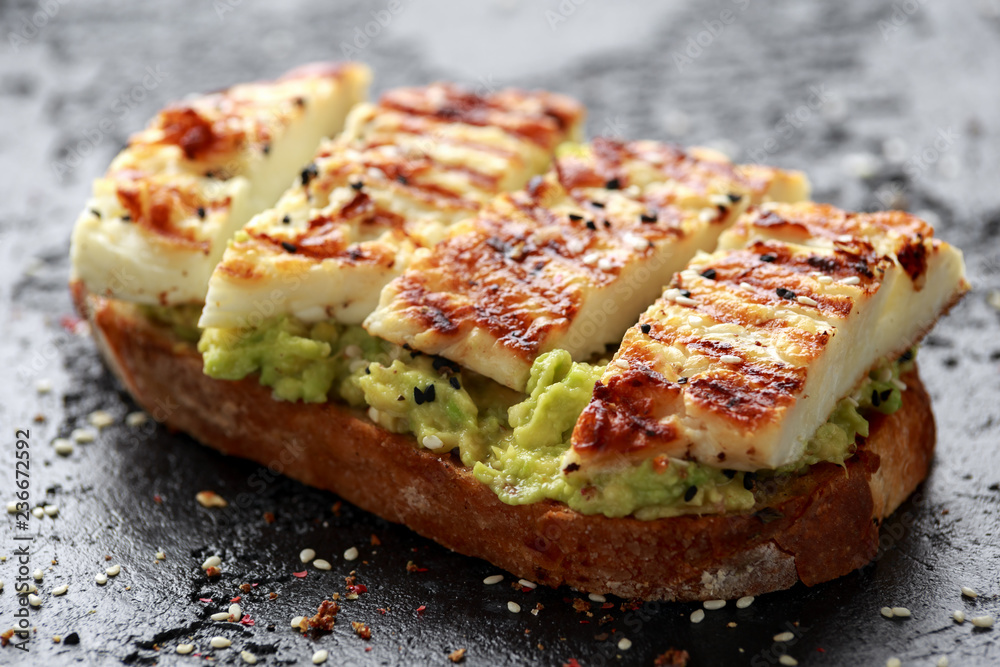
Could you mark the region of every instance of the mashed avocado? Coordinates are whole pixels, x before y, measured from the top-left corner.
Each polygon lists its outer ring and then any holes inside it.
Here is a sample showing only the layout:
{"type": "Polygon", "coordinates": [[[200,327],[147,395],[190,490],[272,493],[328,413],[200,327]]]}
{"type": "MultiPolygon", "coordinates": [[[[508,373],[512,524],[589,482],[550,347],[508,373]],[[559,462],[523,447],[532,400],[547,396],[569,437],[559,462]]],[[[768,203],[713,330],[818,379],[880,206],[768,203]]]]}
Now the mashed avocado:
{"type": "MultiPolygon", "coordinates": [[[[572,361],[568,352],[559,350],[541,355],[533,365],[525,396],[443,359],[415,353],[372,337],[360,327],[325,323],[308,325],[288,317],[277,317],[250,331],[207,329],[199,343],[208,376],[232,380],[259,373],[261,383],[272,388],[275,399],[324,402],[332,395],[355,407],[367,408],[369,418],[392,432],[412,432],[421,446],[440,453],[456,450],[462,461],[507,504],[526,504],[548,499],[558,500],[583,513],[648,519],[681,514],[748,510],[755,504],[754,493],[745,488],[745,474],[663,456],[601,472],[564,474],[561,466],[575,423],[605,367],[572,361]]],[[[897,378],[912,364],[912,351],[899,360],[878,366],[850,397],[844,398],[807,444],[800,460],[782,469],[758,473],[762,476],[795,474],[821,461],[841,464],[854,453],[856,435],[868,436],[868,422],[861,413],[870,409],[890,414],[902,404],[897,378]]]]}
{"type": "Polygon", "coordinates": [[[141,305],[140,309],[143,315],[155,322],[169,327],[179,339],[189,342],[198,342],[201,332],[197,325],[203,309],[203,304],[198,303],[167,306],[141,305]]]}

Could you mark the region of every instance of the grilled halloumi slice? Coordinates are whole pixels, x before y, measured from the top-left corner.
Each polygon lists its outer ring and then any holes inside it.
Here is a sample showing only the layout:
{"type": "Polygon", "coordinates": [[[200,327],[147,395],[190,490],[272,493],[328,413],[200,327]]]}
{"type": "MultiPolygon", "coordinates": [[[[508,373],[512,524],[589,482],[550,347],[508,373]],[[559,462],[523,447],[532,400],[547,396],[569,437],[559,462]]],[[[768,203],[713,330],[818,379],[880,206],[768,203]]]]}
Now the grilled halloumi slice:
{"type": "Polygon", "coordinates": [[[470,223],[458,226],[450,238],[428,251],[420,251],[407,271],[384,288],[378,309],[363,324],[370,334],[431,354],[438,354],[513,388],[523,391],[534,358],[550,349],[565,349],[580,361],[620,341],[625,330],[660,293],[673,274],[684,267],[696,251],[714,248],[719,235],[749,204],[774,199],[795,201],[809,196],[804,175],[762,167],[733,165],[720,156],[649,141],[625,142],[598,138],[593,145],[558,159],[555,171],[523,192],[499,198],[470,223]]]}
{"type": "Polygon", "coordinates": [[[251,326],[259,318],[285,312],[307,322],[331,319],[348,324],[360,324],[377,304],[382,287],[405,269],[416,249],[439,242],[449,226],[472,215],[498,193],[523,186],[533,176],[546,169],[558,145],[579,135],[584,110],[577,102],[553,93],[510,90],[479,96],[449,84],[436,84],[421,88],[407,88],[386,92],[375,105],[362,105],[352,113],[342,137],[326,143],[292,189],[283,196],[275,208],[256,216],[230,245],[212,277],[200,327],[235,328],[251,326]]]}
{"type": "Polygon", "coordinates": [[[565,465],[601,467],[663,455],[736,470],[774,469],[798,461],[808,440],[879,360],[896,357],[911,347],[968,288],[961,251],[933,237],[932,227],[905,212],[848,213],[822,203],[770,204],[749,212],[721,238],[717,252],[698,255],[632,328],[595,389],[593,399],[577,423],[565,465]]]}
{"type": "Polygon", "coordinates": [[[147,128],[131,137],[128,146],[114,159],[105,177],[95,180],[92,197],[75,225],[72,244],[73,275],[93,293],[148,304],[171,305],[203,301],[210,276],[228,241],[254,214],[273,205],[301,168],[313,156],[322,138],[341,132],[349,109],[366,98],[370,75],[368,68],[355,63],[309,65],[292,71],[275,81],[244,84],[216,93],[191,98],[164,109],[147,128]]]}

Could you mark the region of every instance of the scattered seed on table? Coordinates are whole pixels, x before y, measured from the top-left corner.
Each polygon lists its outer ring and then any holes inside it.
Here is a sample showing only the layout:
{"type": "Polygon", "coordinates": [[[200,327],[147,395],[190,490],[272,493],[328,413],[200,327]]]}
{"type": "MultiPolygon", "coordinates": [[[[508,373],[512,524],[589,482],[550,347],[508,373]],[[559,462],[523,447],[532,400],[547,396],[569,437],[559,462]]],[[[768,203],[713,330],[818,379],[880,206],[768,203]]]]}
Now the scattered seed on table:
{"type": "Polygon", "coordinates": [[[121,571],[121,566],[118,564],[116,564],[106,569],[106,574],[111,577],[117,576],[121,571]]]}
{"type": "Polygon", "coordinates": [[[72,454],[74,450],[74,445],[70,440],[63,438],[56,438],[52,443],[57,454],[61,456],[68,456],[72,454]]]}
{"type": "Polygon", "coordinates": [[[107,575],[103,572],[100,572],[96,575],[95,580],[98,585],[104,585],[107,583],[108,579],[107,575]]]}
{"type": "Polygon", "coordinates": [[[68,584],[64,584],[52,590],[52,596],[60,596],[66,594],[68,591],[68,584]]]}
{"type": "Polygon", "coordinates": [[[793,657],[786,654],[780,655],[779,662],[780,664],[785,666],[792,667],[798,665],[798,661],[793,657]]]}
{"type": "Polygon", "coordinates": [[[180,644],[175,649],[177,653],[182,655],[191,653],[194,649],[194,644],[180,644]]]}
{"type": "Polygon", "coordinates": [[[489,585],[493,585],[499,583],[504,580],[504,575],[499,574],[493,575],[486,577],[483,581],[484,584],[489,585]]]}
{"type": "Polygon", "coordinates": [[[791,632],[787,631],[775,635],[772,639],[776,642],[787,642],[793,640],[795,635],[791,632]]]}
{"type": "Polygon", "coordinates": [[[907,618],[911,617],[911,613],[909,609],[904,607],[893,607],[892,612],[894,617],[907,618]]]}
{"type": "Polygon", "coordinates": [[[978,597],[978,593],[973,589],[969,587],[963,586],[961,588],[961,594],[966,597],[975,599],[974,598],[978,597]]]}
{"type": "Polygon", "coordinates": [[[99,429],[102,429],[114,423],[114,417],[109,412],[102,410],[96,410],[88,415],[88,422],[93,426],[99,429]]]}
{"type": "Polygon", "coordinates": [[[59,512],[59,507],[56,505],[46,505],[42,508],[45,514],[50,517],[55,517],[59,512]]]}
{"type": "Polygon", "coordinates": [[[594,602],[603,603],[607,601],[604,595],[594,593],[590,593],[588,596],[589,599],[594,602]]]}
{"type": "Polygon", "coordinates": [[[508,610],[513,613],[518,613],[522,610],[519,604],[513,601],[508,601],[507,606],[508,610]]]}
{"type": "Polygon", "coordinates": [[[211,620],[216,621],[228,621],[230,617],[229,612],[217,612],[210,616],[211,620]]]}
{"type": "Polygon", "coordinates": [[[243,661],[248,664],[257,664],[257,659],[255,655],[249,651],[245,650],[240,654],[243,661]]]}
{"type": "Polygon", "coordinates": [[[624,651],[629,650],[632,646],[631,640],[626,637],[619,640],[617,645],[619,649],[624,651]]]}
{"type": "Polygon", "coordinates": [[[703,602],[703,607],[707,610],[716,610],[721,609],[726,606],[726,600],[707,600],[703,602]]]}
{"type": "Polygon", "coordinates": [[[204,562],[201,567],[204,571],[211,567],[216,567],[220,565],[222,561],[219,556],[212,556],[207,559],[204,562]]]}
{"type": "Polygon", "coordinates": [[[315,664],[320,664],[326,661],[329,654],[327,650],[323,649],[315,652],[312,657],[312,662],[315,664]]]}
{"type": "Polygon", "coordinates": [[[740,609],[744,609],[750,606],[755,600],[754,596],[745,596],[738,599],[736,603],[736,607],[740,609]]]}
{"type": "Polygon", "coordinates": [[[232,642],[227,638],[219,636],[211,638],[210,645],[214,648],[228,648],[232,642]]]}
{"type": "Polygon", "coordinates": [[[705,617],[705,613],[704,609],[696,609],[690,616],[690,621],[693,623],[700,623],[705,617]]]}
{"type": "Polygon", "coordinates": [[[348,561],[356,560],[359,556],[359,550],[355,547],[351,547],[344,552],[344,559],[348,561]]]}
{"type": "Polygon", "coordinates": [[[980,628],[992,628],[994,621],[994,617],[990,615],[985,615],[981,616],[972,617],[970,620],[973,625],[980,628]]]}
{"type": "Polygon", "coordinates": [[[525,579],[520,579],[518,582],[519,585],[525,588],[531,589],[533,590],[537,588],[537,584],[533,582],[529,581],[525,579]]]}
{"type": "Polygon", "coordinates": [[[953,613],[953,619],[960,624],[965,622],[965,616],[964,611],[960,610],[955,610],[953,613]]]}
{"type": "Polygon", "coordinates": [[[297,616],[292,618],[291,623],[291,627],[297,629],[299,628],[301,623],[305,617],[303,616],[297,616]]]}
{"type": "Polygon", "coordinates": [[[328,570],[332,569],[332,565],[326,560],[322,559],[316,559],[313,563],[314,567],[320,570],[328,570]]]}
{"type": "Polygon", "coordinates": [[[228,611],[228,615],[236,621],[239,621],[242,617],[242,607],[238,604],[234,603],[229,607],[228,611]]]}
{"type": "Polygon", "coordinates": [[[299,556],[302,563],[308,563],[314,559],[316,555],[316,551],[310,548],[306,548],[301,551],[299,556]]]}
{"type": "Polygon", "coordinates": [[[34,594],[29,594],[27,599],[30,605],[34,607],[39,607],[42,603],[42,598],[34,594]]]}
{"type": "Polygon", "coordinates": [[[895,657],[890,657],[886,662],[886,667],[901,667],[902,664],[900,659],[895,657]]]}
{"type": "Polygon", "coordinates": [[[44,572],[40,569],[36,569],[33,573],[32,575],[35,581],[42,581],[44,576],[44,572]]]}
{"type": "Polygon", "coordinates": [[[884,617],[889,618],[893,618],[894,614],[893,613],[893,609],[889,607],[882,607],[880,612],[884,617]]]}
{"type": "Polygon", "coordinates": [[[137,411],[128,414],[125,420],[127,425],[131,427],[137,427],[145,424],[148,420],[148,415],[141,411],[137,411]]]}
{"type": "Polygon", "coordinates": [[[82,444],[91,443],[96,440],[96,434],[92,431],[88,429],[75,429],[70,433],[70,437],[75,443],[82,444]]]}

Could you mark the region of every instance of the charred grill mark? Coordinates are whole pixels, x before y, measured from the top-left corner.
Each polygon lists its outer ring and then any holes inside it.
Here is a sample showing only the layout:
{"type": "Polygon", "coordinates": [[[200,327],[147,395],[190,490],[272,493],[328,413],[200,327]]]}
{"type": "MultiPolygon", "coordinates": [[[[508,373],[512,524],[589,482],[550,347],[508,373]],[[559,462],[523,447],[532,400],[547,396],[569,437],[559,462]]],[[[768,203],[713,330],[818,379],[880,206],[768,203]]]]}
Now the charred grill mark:
{"type": "Polygon", "coordinates": [[[897,252],[897,258],[900,264],[912,281],[917,289],[921,288],[926,277],[927,263],[927,249],[922,236],[918,235],[915,242],[905,242],[902,247],[897,252]]]}
{"type": "MultiPolygon", "coordinates": [[[[121,184],[116,191],[118,201],[127,212],[127,216],[130,221],[157,235],[174,243],[206,253],[210,251],[211,243],[206,240],[198,240],[196,228],[186,228],[173,219],[175,212],[196,211],[201,207],[202,199],[195,193],[171,186],[161,186],[146,178],[139,176],[136,180],[121,184]]],[[[228,206],[230,201],[228,196],[223,202],[213,202],[213,207],[228,206]]]]}

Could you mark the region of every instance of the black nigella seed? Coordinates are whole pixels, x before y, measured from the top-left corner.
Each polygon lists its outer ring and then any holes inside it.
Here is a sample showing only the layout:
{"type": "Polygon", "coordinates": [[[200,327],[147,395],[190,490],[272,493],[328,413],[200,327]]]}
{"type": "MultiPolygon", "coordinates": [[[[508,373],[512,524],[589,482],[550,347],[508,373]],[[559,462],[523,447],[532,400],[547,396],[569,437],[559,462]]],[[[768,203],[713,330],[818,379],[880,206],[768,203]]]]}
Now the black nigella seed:
{"type": "Polygon", "coordinates": [[[200,219],[204,220],[206,215],[206,211],[204,207],[198,207],[197,210],[197,215],[200,219]]]}
{"type": "Polygon", "coordinates": [[[121,218],[123,222],[131,222],[132,219],[130,215],[126,214],[121,218]]]}
{"type": "Polygon", "coordinates": [[[297,252],[297,245],[293,244],[286,241],[282,241],[281,244],[282,248],[288,252],[293,254],[297,252]]]}
{"type": "Polygon", "coordinates": [[[689,502],[693,500],[697,493],[697,486],[689,486],[685,492],[684,497],[685,502],[689,502]]]}
{"type": "Polygon", "coordinates": [[[779,297],[790,300],[795,300],[796,296],[794,292],[786,288],[781,287],[776,289],[776,292],[779,297]]]}
{"type": "Polygon", "coordinates": [[[590,204],[594,207],[603,209],[606,205],[602,202],[596,201],[591,201],[590,204]]]}
{"type": "Polygon", "coordinates": [[[901,355],[899,359],[900,362],[907,362],[913,359],[914,355],[912,349],[908,350],[901,355]]]}
{"type": "Polygon", "coordinates": [[[761,261],[770,263],[776,261],[777,257],[775,255],[771,254],[765,254],[760,256],[761,261]]]}
{"type": "Polygon", "coordinates": [[[318,176],[318,167],[314,164],[310,164],[301,171],[300,176],[303,187],[307,187],[311,180],[318,176]]]}
{"type": "Polygon", "coordinates": [[[592,231],[596,231],[597,228],[595,222],[592,220],[588,220],[586,224],[587,228],[592,231]]]}
{"type": "Polygon", "coordinates": [[[717,273],[715,269],[709,268],[702,272],[700,275],[705,278],[711,280],[715,280],[717,276],[717,273]]]}
{"type": "Polygon", "coordinates": [[[743,483],[745,490],[752,490],[754,487],[756,478],[756,474],[751,472],[744,473],[743,483]]]}
{"type": "Polygon", "coordinates": [[[365,366],[365,373],[366,375],[370,375],[371,374],[370,367],[365,366]]]}
{"type": "Polygon", "coordinates": [[[683,289],[680,292],[681,296],[685,297],[686,298],[691,298],[692,294],[689,290],[683,289]]]}
{"type": "Polygon", "coordinates": [[[418,387],[414,387],[414,401],[418,406],[424,403],[429,403],[434,401],[436,393],[434,384],[430,384],[426,389],[422,390],[418,387]]]}
{"type": "Polygon", "coordinates": [[[654,223],[657,221],[658,217],[657,213],[653,212],[651,213],[644,213],[640,215],[640,219],[642,223],[654,223]]]}
{"type": "Polygon", "coordinates": [[[101,212],[99,210],[95,209],[90,209],[90,213],[95,217],[99,219],[102,218],[101,212]]]}
{"type": "Polygon", "coordinates": [[[613,178],[608,180],[605,185],[606,189],[612,190],[616,190],[621,189],[621,184],[619,178],[613,178]]]}
{"type": "Polygon", "coordinates": [[[580,469],[580,465],[575,462],[570,462],[563,470],[564,474],[568,474],[576,471],[580,469]]]}
{"type": "Polygon", "coordinates": [[[611,223],[610,220],[606,219],[603,222],[603,224],[605,228],[609,228],[611,227],[611,223]]]}
{"type": "Polygon", "coordinates": [[[733,479],[735,476],[737,471],[735,470],[729,469],[725,469],[724,468],[723,473],[727,479],[733,479]]]}
{"type": "Polygon", "coordinates": [[[408,185],[408,180],[406,176],[402,175],[397,175],[396,180],[400,183],[404,185],[408,185]]]}
{"type": "Polygon", "coordinates": [[[640,325],[640,329],[643,334],[649,334],[651,330],[651,325],[647,323],[645,323],[640,325]]]}
{"type": "Polygon", "coordinates": [[[883,402],[887,401],[890,397],[892,393],[892,389],[888,389],[883,391],[879,395],[882,402],[883,402]]]}
{"type": "Polygon", "coordinates": [[[290,224],[291,220],[290,215],[285,215],[283,216],[282,221],[283,224],[290,224]]]}
{"type": "Polygon", "coordinates": [[[460,390],[461,388],[460,383],[457,377],[451,377],[449,380],[450,385],[456,390],[460,390]]]}
{"type": "Polygon", "coordinates": [[[350,184],[350,187],[356,191],[360,191],[364,186],[364,183],[361,181],[355,181],[350,184]]]}
{"type": "Polygon", "coordinates": [[[873,389],[871,396],[871,401],[872,405],[876,407],[880,406],[881,402],[881,398],[878,391],[873,389]]]}
{"type": "Polygon", "coordinates": [[[578,222],[582,220],[583,220],[583,216],[578,214],[571,213],[567,216],[571,221],[578,222]]]}
{"type": "Polygon", "coordinates": [[[269,144],[264,144],[262,148],[262,150],[263,154],[267,155],[269,154],[271,149],[271,145],[269,144]]]}
{"type": "Polygon", "coordinates": [[[80,639],[77,632],[72,632],[63,638],[63,643],[67,645],[76,645],[80,643],[80,639]]]}
{"type": "Polygon", "coordinates": [[[742,199],[742,195],[735,193],[730,193],[727,195],[730,201],[734,203],[738,202],[742,199]]]}
{"type": "Polygon", "coordinates": [[[688,382],[688,378],[686,377],[681,377],[677,380],[677,384],[682,385],[687,384],[688,382]]]}

